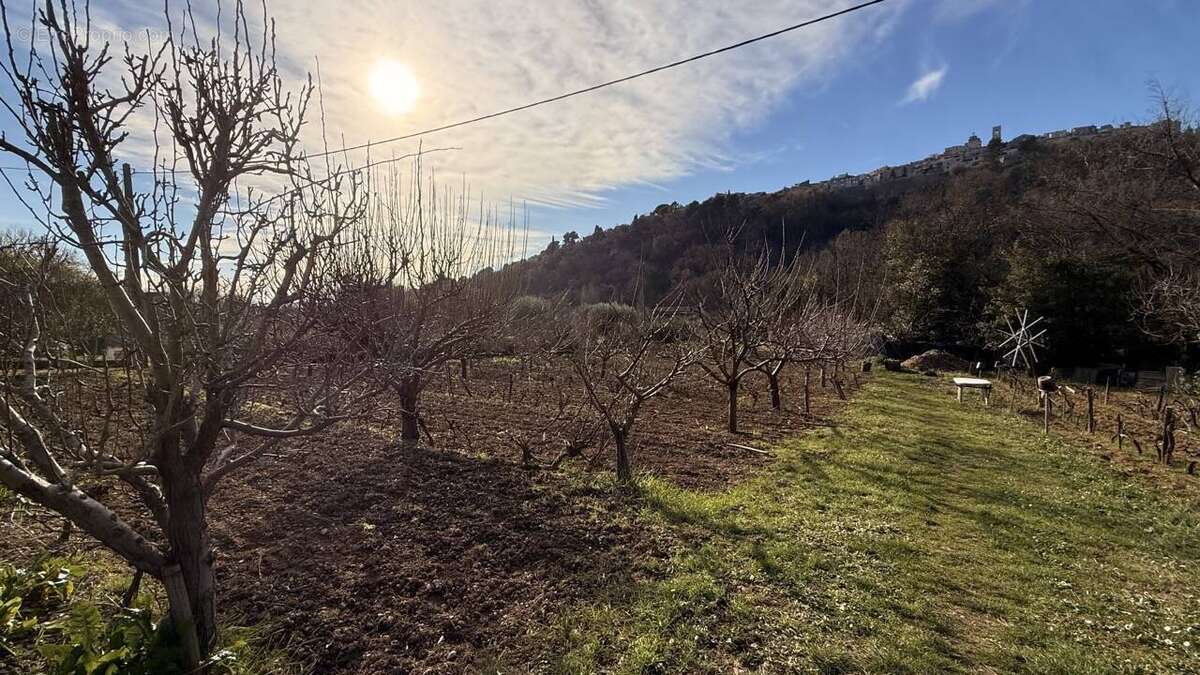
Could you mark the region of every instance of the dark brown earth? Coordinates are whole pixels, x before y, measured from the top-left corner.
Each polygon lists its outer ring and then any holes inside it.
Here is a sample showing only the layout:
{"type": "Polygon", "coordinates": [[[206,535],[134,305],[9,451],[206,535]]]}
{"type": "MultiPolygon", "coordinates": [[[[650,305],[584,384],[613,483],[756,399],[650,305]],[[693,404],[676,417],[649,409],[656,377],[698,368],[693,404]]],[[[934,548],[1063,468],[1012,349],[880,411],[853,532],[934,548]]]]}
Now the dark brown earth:
{"type": "MultiPolygon", "coordinates": [[[[303,440],[225,486],[214,503],[213,530],[219,556],[223,611],[240,619],[283,629],[296,656],[319,672],[358,673],[424,672],[445,673],[473,670],[489,655],[506,652],[568,604],[621,581],[635,558],[666,554],[667,544],[643,535],[632,516],[638,505],[637,495],[588,478],[590,472],[608,470],[608,453],[567,463],[558,471],[522,469],[518,452],[499,432],[534,420],[537,397],[509,396],[504,366],[472,367],[467,397],[458,381],[451,396],[446,382],[426,395],[424,416],[435,447],[396,444],[386,402],[370,424],[347,425],[329,436],[303,440]]],[[[725,445],[730,441],[755,447],[815,425],[818,415],[772,411],[760,381],[749,381],[742,426],[753,433],[734,436],[722,431],[724,403],[719,390],[703,379],[690,377],[665,398],[652,404],[639,424],[635,467],[692,487],[715,488],[744,478],[770,458],[725,445]]],[[[815,372],[812,387],[814,413],[826,413],[836,402],[832,387],[822,390],[815,372]]],[[[547,464],[557,451],[549,448],[538,460],[547,464]]],[[[802,402],[798,395],[785,400],[790,408],[802,402]]]]}
{"type": "MultiPolygon", "coordinates": [[[[639,498],[634,488],[619,489],[611,482],[611,448],[606,444],[549,469],[562,450],[550,442],[538,445],[535,468],[523,467],[512,433],[533,428],[556,408],[546,376],[520,378],[518,363],[500,361],[472,365],[465,387],[456,368],[433,383],[422,400],[426,434],[419,445],[399,444],[395,404],[386,395],[368,420],[345,424],[325,434],[292,441],[223,483],[211,502],[210,524],[217,558],[222,623],[265,626],[296,662],[316,673],[472,673],[497,655],[511,664],[537,652],[536,634],[566,608],[624,580],[635,559],[669,554],[672,543],[650,535],[638,523],[639,498]]],[[[812,415],[803,414],[802,372],[784,378],[784,411],[772,411],[763,378],[748,377],[742,395],[741,435],[726,433],[724,391],[698,373],[690,373],[645,409],[634,432],[634,468],[696,489],[718,489],[744,479],[771,459],[728,443],[760,448],[819,424],[840,403],[831,384],[821,388],[819,371],[812,372],[812,415]]],[[[30,509],[0,523],[0,561],[22,562],[34,558],[55,538],[59,518],[30,509]]],[[[105,569],[121,569],[121,563],[78,533],[63,551],[103,560],[105,569]]],[[[127,494],[107,492],[105,500],[137,520],[127,494]]],[[[844,374],[848,394],[854,391],[854,375],[844,374]]]]}

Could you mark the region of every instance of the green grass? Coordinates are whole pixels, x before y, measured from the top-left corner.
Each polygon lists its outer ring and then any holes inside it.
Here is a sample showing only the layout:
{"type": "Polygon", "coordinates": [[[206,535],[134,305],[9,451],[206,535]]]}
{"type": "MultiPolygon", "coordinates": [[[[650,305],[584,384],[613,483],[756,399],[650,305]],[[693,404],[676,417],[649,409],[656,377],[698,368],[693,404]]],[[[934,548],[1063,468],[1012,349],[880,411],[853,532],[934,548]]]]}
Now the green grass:
{"type": "Polygon", "coordinates": [[[644,522],[679,545],[669,560],[642,560],[632,582],[611,588],[605,596],[565,611],[548,630],[547,661],[556,672],[1034,672],[1041,673],[1200,672],[1200,506],[1195,495],[1168,494],[1148,479],[1121,476],[1086,453],[1042,436],[1037,427],[1013,416],[956,403],[940,386],[915,377],[883,375],[865,388],[832,428],[777,447],[778,459],[764,474],[727,492],[702,494],[653,479],[644,480],[644,522]]]}

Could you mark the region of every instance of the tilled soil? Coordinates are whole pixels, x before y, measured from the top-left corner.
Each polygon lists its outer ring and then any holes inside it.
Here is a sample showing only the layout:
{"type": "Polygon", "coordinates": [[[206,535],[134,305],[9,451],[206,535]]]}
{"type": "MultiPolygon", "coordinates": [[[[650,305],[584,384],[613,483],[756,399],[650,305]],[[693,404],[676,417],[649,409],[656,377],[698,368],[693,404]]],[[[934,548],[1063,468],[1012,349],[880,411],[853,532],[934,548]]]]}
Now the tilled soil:
{"type": "MultiPolygon", "coordinates": [[[[590,480],[589,474],[611,471],[612,447],[604,443],[551,469],[561,450],[551,442],[537,444],[534,467],[523,466],[512,435],[533,429],[555,409],[554,396],[538,377],[521,377],[518,364],[474,364],[465,384],[455,369],[432,384],[421,400],[425,433],[420,444],[400,444],[394,402],[385,395],[371,419],[344,424],[326,434],[289,441],[252,467],[228,477],[211,502],[210,524],[215,547],[222,622],[268,626],[295,660],[315,673],[449,673],[478,671],[493,656],[518,658],[538,651],[529,644],[560,611],[627,577],[635,559],[668,555],[675,543],[658,540],[637,524],[637,491],[615,489],[608,480],[590,480]]],[[[818,424],[839,403],[832,387],[822,388],[816,370],[811,383],[812,413],[804,415],[801,372],[784,380],[784,411],[771,410],[764,380],[747,377],[742,403],[741,434],[724,432],[726,402],[722,388],[697,373],[689,373],[642,412],[633,437],[633,467],[692,488],[717,489],[745,478],[771,458],[728,443],[760,448],[818,424]]],[[[25,560],[52,538],[59,519],[34,515],[0,525],[0,538],[26,541],[30,546],[10,548],[0,558],[25,560]]],[[[76,534],[68,548],[102,555],[93,542],[76,534]]],[[[110,494],[118,508],[127,495],[110,494]]]]}
{"type": "Polygon", "coordinates": [[[640,545],[633,528],[612,518],[598,518],[600,495],[556,493],[509,462],[471,458],[457,453],[381,443],[369,433],[347,430],[333,447],[316,441],[297,449],[287,462],[279,462],[258,490],[246,483],[223,497],[214,517],[214,536],[223,561],[220,571],[224,605],[292,634],[295,648],[321,672],[460,672],[479,649],[490,648],[517,635],[555,606],[621,574],[640,545]]]}
{"type": "MultiPolygon", "coordinates": [[[[504,430],[535,421],[544,397],[510,395],[504,367],[473,367],[467,396],[461,383],[439,382],[423,399],[427,433],[420,446],[396,444],[392,412],[386,400],[370,423],[345,426],[333,434],[299,441],[251,473],[231,479],[214,501],[213,532],[219,555],[223,610],[285,631],[297,658],[322,673],[464,672],[479,669],[481,660],[506,651],[566,606],[624,578],[636,557],[668,554],[669,542],[656,542],[635,524],[636,495],[588,485],[577,469],[607,470],[611,462],[607,451],[595,451],[590,460],[569,462],[563,472],[522,468],[518,450],[505,440],[504,430]]],[[[770,458],[726,445],[730,442],[753,446],[814,426],[817,415],[771,410],[761,382],[749,382],[741,426],[753,434],[737,435],[723,431],[725,402],[720,391],[701,378],[689,378],[648,408],[638,425],[635,467],[689,486],[718,487],[743,478],[770,458]]],[[[815,374],[811,388],[814,414],[835,406],[832,388],[822,390],[815,374]]],[[[547,465],[558,450],[546,447],[537,458],[547,465]]],[[[797,395],[785,408],[803,404],[797,395]]]]}

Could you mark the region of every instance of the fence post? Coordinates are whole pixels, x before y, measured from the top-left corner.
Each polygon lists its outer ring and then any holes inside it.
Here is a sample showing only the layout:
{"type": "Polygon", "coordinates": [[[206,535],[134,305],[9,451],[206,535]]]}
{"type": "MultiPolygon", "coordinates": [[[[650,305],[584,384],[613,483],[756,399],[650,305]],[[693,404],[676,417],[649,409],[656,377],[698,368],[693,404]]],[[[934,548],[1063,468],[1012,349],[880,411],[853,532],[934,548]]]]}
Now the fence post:
{"type": "Polygon", "coordinates": [[[1163,414],[1162,436],[1159,449],[1159,459],[1161,463],[1170,465],[1173,458],[1174,444],[1174,410],[1170,407],[1165,407],[1163,414]]]}
{"type": "Polygon", "coordinates": [[[1094,411],[1094,389],[1089,385],[1086,390],[1087,402],[1087,430],[1089,434],[1093,434],[1095,430],[1094,411]]]}

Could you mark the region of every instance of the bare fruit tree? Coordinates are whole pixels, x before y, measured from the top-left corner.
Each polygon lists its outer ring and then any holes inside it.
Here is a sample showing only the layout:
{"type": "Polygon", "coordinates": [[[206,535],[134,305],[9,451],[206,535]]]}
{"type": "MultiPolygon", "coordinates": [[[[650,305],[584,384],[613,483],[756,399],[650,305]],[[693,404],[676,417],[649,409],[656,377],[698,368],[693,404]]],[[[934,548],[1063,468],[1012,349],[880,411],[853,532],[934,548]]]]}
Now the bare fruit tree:
{"type": "MultiPolygon", "coordinates": [[[[789,263],[772,266],[767,250],[752,257],[738,257],[731,250],[720,264],[716,292],[707,297],[702,296],[697,299],[698,326],[705,357],[697,362],[707,375],[726,389],[728,399],[727,430],[734,433],[738,432],[738,397],[742,380],[751,373],[764,370],[777,377],[780,369],[792,358],[802,336],[799,325],[788,321],[803,297],[804,284],[798,257],[789,263]]],[[[778,379],[773,379],[773,401],[778,399],[778,379]]]]}
{"type": "Polygon", "coordinates": [[[604,435],[604,425],[589,401],[579,396],[579,380],[571,367],[564,368],[564,355],[574,343],[574,332],[569,328],[572,310],[564,296],[548,299],[535,296],[520,296],[509,305],[502,332],[504,347],[515,362],[508,369],[507,401],[533,423],[526,425],[516,425],[500,432],[505,441],[520,452],[523,466],[530,469],[538,467],[537,452],[548,450],[556,452],[548,466],[555,469],[568,459],[580,457],[604,435]]]}
{"type": "Polygon", "coordinates": [[[476,212],[466,190],[457,192],[440,188],[431,175],[422,172],[419,157],[408,174],[394,169],[373,178],[366,219],[342,234],[332,321],[374,362],[378,379],[398,397],[402,440],[417,441],[421,433],[420,398],[427,385],[449,362],[466,360],[489,350],[489,341],[496,340],[510,304],[518,297],[519,286],[513,271],[491,269],[513,257],[516,241],[513,222],[501,226],[495,212],[480,205],[476,212]]]}
{"type": "Polygon", "coordinates": [[[8,439],[0,457],[0,484],[67,519],[144,573],[162,581],[192,669],[215,644],[217,587],[208,528],[208,504],[220,479],[287,439],[319,431],[349,413],[356,397],[351,390],[367,365],[320,332],[319,287],[338,232],[362,212],[355,177],[339,173],[318,179],[306,168],[298,142],[312,85],[288,92],[276,67],[269,19],[257,36],[238,2],[231,33],[209,41],[196,36],[196,21],[186,12],[188,28],[143,54],[126,47],[123,59],[91,40],[88,9],[63,0],[39,8],[35,19],[48,40],[21,46],[3,15],[8,48],[2,68],[15,95],[3,101],[22,137],[0,138],[0,151],[26,164],[29,210],[61,244],[79,253],[100,287],[126,345],[127,369],[117,374],[106,368],[80,371],[99,391],[85,415],[47,381],[38,357],[44,352],[37,295],[28,289],[24,321],[5,328],[21,343],[20,370],[0,401],[0,422],[8,439]],[[130,490],[143,513],[90,496],[104,482],[130,490]],[[133,172],[121,157],[135,157],[156,147],[154,163],[133,172]],[[269,177],[275,196],[238,185],[269,177]]]}
{"type": "Polygon", "coordinates": [[[810,284],[791,308],[781,308],[775,316],[766,321],[763,343],[757,353],[761,360],[758,370],[767,378],[771,404],[774,410],[782,410],[781,377],[785,369],[794,366],[812,367],[836,363],[846,358],[856,337],[866,335],[866,329],[849,321],[849,309],[841,307],[836,300],[821,297],[816,287],[810,284]]]}
{"type": "Polygon", "coordinates": [[[615,317],[613,312],[606,312],[599,321],[594,313],[580,312],[575,325],[575,343],[571,351],[571,364],[579,378],[586,398],[607,427],[615,449],[615,469],[618,480],[623,483],[632,481],[631,438],[636,422],[646,403],[663,392],[671,382],[695,362],[696,352],[687,342],[668,339],[669,328],[678,314],[678,303],[667,300],[650,309],[632,310],[632,315],[615,317]]]}

